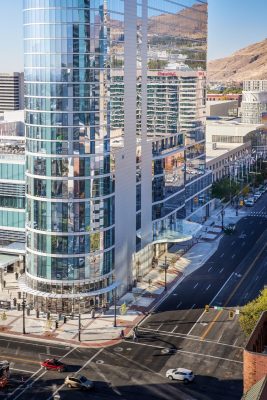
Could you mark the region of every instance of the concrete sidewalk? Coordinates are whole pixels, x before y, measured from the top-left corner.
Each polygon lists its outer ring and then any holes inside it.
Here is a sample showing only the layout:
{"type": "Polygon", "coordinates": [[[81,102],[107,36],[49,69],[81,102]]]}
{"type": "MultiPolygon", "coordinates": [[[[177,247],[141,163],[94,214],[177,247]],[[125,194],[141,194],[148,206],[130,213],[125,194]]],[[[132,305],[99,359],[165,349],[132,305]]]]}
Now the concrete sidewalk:
{"type": "MultiPolygon", "coordinates": [[[[6,286],[0,294],[0,300],[11,301],[11,309],[5,311],[0,309],[0,335],[18,336],[31,339],[52,341],[76,346],[80,345],[94,347],[100,347],[112,345],[121,340],[120,334],[123,329],[125,336],[129,335],[133,327],[151,310],[185,277],[197,269],[217,250],[221,236],[221,209],[216,209],[204,224],[197,243],[193,244],[191,248],[184,249],[185,254],[177,254],[174,247],[172,253],[163,254],[159,259],[158,267],[151,270],[131,293],[127,293],[118,301],[116,327],[114,327],[114,306],[104,313],[97,313],[93,319],[90,314],[81,315],[81,343],[78,339],[78,315],[74,319],[68,318],[66,323],[56,315],[51,315],[51,321],[47,321],[45,314],[41,313],[38,319],[34,310],[30,310],[30,314],[25,317],[26,335],[22,335],[23,325],[22,310],[18,311],[13,304],[13,298],[17,298],[18,286],[14,274],[5,274],[6,286]],[[167,273],[167,290],[165,290],[165,273],[162,267],[166,255],[169,266],[167,273]],[[207,239],[206,234],[211,228],[215,236],[213,240],[207,239]],[[126,313],[121,315],[123,302],[127,305],[126,313]],[[58,328],[54,325],[58,319],[58,328]]],[[[224,224],[235,223],[248,212],[241,210],[236,217],[236,210],[229,206],[225,209],[224,224]]]]}

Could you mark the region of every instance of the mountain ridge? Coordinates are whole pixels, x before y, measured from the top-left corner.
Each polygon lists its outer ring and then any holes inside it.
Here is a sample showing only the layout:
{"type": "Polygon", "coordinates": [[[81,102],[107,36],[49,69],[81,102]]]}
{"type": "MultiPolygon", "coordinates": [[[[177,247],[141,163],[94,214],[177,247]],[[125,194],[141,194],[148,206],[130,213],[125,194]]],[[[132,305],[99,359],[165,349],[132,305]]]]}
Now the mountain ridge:
{"type": "Polygon", "coordinates": [[[226,57],[209,61],[207,69],[208,73],[208,81],[231,82],[237,82],[239,83],[245,80],[258,79],[267,79],[267,38],[261,41],[251,44],[237,51],[226,57]]]}

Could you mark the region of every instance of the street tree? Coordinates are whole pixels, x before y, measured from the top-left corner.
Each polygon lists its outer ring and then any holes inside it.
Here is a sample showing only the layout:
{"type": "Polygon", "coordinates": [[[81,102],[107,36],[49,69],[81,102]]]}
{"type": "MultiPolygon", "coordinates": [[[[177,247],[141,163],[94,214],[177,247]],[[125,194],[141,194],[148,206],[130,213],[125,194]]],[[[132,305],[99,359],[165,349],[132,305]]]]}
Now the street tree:
{"type": "Polygon", "coordinates": [[[256,325],[256,324],[260,317],[261,313],[267,309],[267,288],[266,288],[261,291],[259,296],[255,299],[243,306],[241,310],[239,320],[241,328],[247,336],[249,336],[253,330],[256,325]]]}

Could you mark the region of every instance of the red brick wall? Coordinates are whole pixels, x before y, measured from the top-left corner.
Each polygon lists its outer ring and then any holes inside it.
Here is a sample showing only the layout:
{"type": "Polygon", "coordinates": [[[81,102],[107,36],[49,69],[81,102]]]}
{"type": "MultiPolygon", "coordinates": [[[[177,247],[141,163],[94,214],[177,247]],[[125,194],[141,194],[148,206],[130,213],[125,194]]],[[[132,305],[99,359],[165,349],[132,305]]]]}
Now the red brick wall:
{"type": "Polygon", "coordinates": [[[267,354],[262,354],[250,352],[244,349],[243,358],[244,363],[243,367],[244,389],[244,393],[246,393],[251,387],[252,386],[261,379],[267,374],[267,354]]]}

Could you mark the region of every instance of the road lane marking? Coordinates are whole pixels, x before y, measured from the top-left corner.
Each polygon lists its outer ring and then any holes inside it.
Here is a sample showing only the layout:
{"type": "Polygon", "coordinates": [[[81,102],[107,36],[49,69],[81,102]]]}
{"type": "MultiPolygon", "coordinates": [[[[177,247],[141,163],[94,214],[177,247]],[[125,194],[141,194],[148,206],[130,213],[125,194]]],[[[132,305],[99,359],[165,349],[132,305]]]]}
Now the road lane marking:
{"type": "MultiPolygon", "coordinates": [[[[224,304],[223,307],[226,307],[235,294],[239,288],[240,286],[251,271],[255,264],[258,260],[259,258],[265,250],[267,243],[265,243],[265,244],[256,257],[250,265],[246,272],[245,272],[243,276],[230,294],[224,304]]],[[[201,337],[202,340],[205,339],[208,334],[217,320],[220,316],[222,314],[223,310],[221,310],[217,315],[213,321],[212,321],[207,329],[201,337]]]]}
{"type": "Polygon", "coordinates": [[[181,305],[183,303],[180,301],[180,302],[177,306],[176,308],[178,309],[181,305]]]}
{"type": "Polygon", "coordinates": [[[6,358],[8,358],[12,360],[26,362],[24,363],[36,364],[40,365],[40,362],[27,359],[18,357],[14,357],[9,355],[1,355],[0,358],[8,359],[6,358]]]}
{"type": "MultiPolygon", "coordinates": [[[[243,362],[241,361],[231,359],[207,354],[195,352],[193,352],[182,350],[175,349],[175,352],[178,353],[188,354],[190,355],[207,357],[222,360],[232,362],[240,364],[243,364],[243,362]]],[[[163,347],[148,344],[144,343],[136,342],[131,342],[134,344],[138,346],[138,345],[152,347],[163,349],[163,347]]],[[[122,355],[123,354],[118,354],[118,356],[124,357],[128,359],[127,357],[122,355]]],[[[225,345],[222,343],[217,343],[220,345],[225,345]]],[[[242,349],[242,347],[239,348],[242,349]]],[[[143,367],[145,366],[143,365],[142,365],[143,367]]],[[[49,400],[53,398],[48,399],[49,400]]],[[[213,342],[216,343],[218,342],[213,342]]]]}
{"type": "Polygon", "coordinates": [[[210,283],[206,289],[206,291],[210,289],[209,288],[211,287],[211,285],[210,283]]]}
{"type": "Polygon", "coordinates": [[[172,334],[178,326],[177,324],[171,332],[172,334]]]}
{"type": "Polygon", "coordinates": [[[34,371],[30,371],[22,369],[15,368],[11,367],[13,368],[10,368],[10,370],[21,372],[28,373],[28,374],[32,374],[33,372],[34,371]]]}
{"type": "MultiPolygon", "coordinates": [[[[29,345],[29,342],[31,346],[44,347],[48,346],[46,344],[32,343],[32,342],[28,340],[27,341],[19,340],[21,341],[10,339],[12,338],[7,339],[3,338],[0,338],[0,342],[3,341],[5,341],[9,343],[16,343],[29,345]]],[[[67,346],[63,347],[63,345],[61,346],[56,346],[50,345],[50,348],[62,349],[60,350],[65,351],[67,350],[67,346]]]]}
{"type": "MultiPolygon", "coordinates": [[[[258,280],[259,276],[258,275],[255,277],[255,281],[258,280]]],[[[265,266],[267,264],[266,262],[265,266]]]]}
{"type": "Polygon", "coordinates": [[[195,284],[194,289],[198,286],[198,283],[196,283],[196,286],[195,284]]]}
{"type": "MultiPolygon", "coordinates": [[[[13,392],[9,394],[9,396],[13,396],[14,393],[16,393],[16,391],[21,389],[22,388],[23,388],[15,398],[11,400],[17,400],[28,388],[27,382],[29,382],[35,376],[40,372],[42,371],[42,368],[39,368],[35,373],[24,382],[16,388],[13,392]]],[[[47,373],[46,369],[45,371],[38,376],[31,382],[31,386],[33,386],[33,384],[47,373]]],[[[66,357],[77,348],[77,347],[78,346],[74,347],[70,350],[64,355],[60,358],[60,360],[64,359],[66,357]]]]}
{"type": "MultiPolygon", "coordinates": [[[[239,346],[235,346],[231,344],[225,343],[217,343],[217,341],[209,339],[203,340],[198,336],[194,335],[184,334],[176,332],[173,332],[171,335],[171,332],[167,331],[160,331],[156,333],[158,334],[157,335],[163,336],[167,336],[172,337],[181,338],[185,340],[191,340],[199,342],[203,342],[216,344],[239,349],[243,349],[243,347],[239,346]]],[[[140,328],[140,331],[155,333],[155,332],[153,329],[149,328],[140,328]]],[[[143,343],[139,342],[137,342],[141,344],[143,343]]],[[[153,348],[153,345],[149,345],[152,346],[153,348]]]]}
{"type": "Polygon", "coordinates": [[[220,273],[222,273],[224,269],[223,267],[219,272],[220,273]]]}
{"type": "Polygon", "coordinates": [[[195,323],[192,327],[187,334],[188,335],[190,335],[192,331],[199,322],[203,316],[206,312],[204,311],[199,317],[195,323]]]}
{"type": "MultiPolygon", "coordinates": [[[[102,348],[96,353],[74,374],[75,376],[79,374],[89,363],[101,353],[104,349],[105,348],[102,348]]],[[[52,394],[52,396],[48,397],[47,400],[51,400],[54,399],[55,395],[65,386],[65,383],[62,384],[62,385],[55,390],[52,394]]],[[[15,398],[14,400],[16,400],[15,398]]]]}
{"type": "Polygon", "coordinates": [[[236,255],[234,254],[230,257],[233,259],[234,259],[236,255]]]}
{"type": "Polygon", "coordinates": [[[159,330],[163,324],[164,323],[160,324],[156,330],[156,331],[160,331],[159,330]]]}
{"type": "Polygon", "coordinates": [[[235,244],[235,242],[234,240],[231,244],[231,246],[235,244]]]}
{"type": "Polygon", "coordinates": [[[196,304],[194,303],[191,308],[192,310],[194,308],[196,304]]]}
{"type": "Polygon", "coordinates": [[[224,253],[223,252],[220,256],[220,258],[223,258],[224,257],[224,253]]]}
{"type": "Polygon", "coordinates": [[[208,270],[209,273],[213,268],[214,267],[210,267],[208,270]]]}

